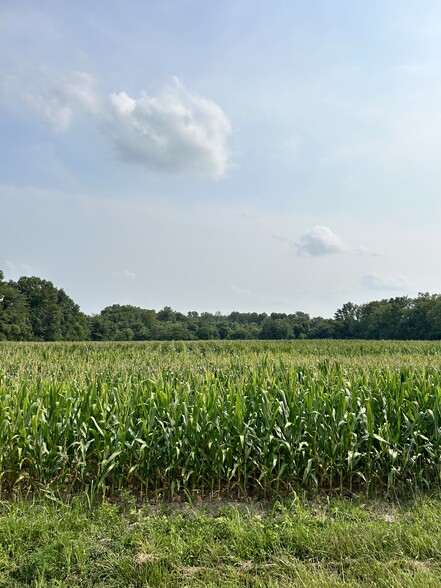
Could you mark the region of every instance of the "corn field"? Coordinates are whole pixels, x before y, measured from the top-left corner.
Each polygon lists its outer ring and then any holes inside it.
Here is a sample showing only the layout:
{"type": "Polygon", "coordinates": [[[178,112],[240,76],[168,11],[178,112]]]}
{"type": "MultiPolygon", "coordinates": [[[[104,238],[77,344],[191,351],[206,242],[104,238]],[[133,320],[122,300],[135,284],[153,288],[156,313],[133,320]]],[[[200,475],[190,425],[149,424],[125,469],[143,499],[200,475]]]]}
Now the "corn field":
{"type": "Polygon", "coordinates": [[[60,343],[0,343],[0,482],[2,495],[45,489],[63,493],[84,491],[92,494],[113,494],[124,488],[149,495],[173,496],[179,493],[236,496],[255,495],[268,496],[293,490],[348,490],[378,493],[440,488],[441,405],[441,342],[276,341],[268,342],[60,343]]]}

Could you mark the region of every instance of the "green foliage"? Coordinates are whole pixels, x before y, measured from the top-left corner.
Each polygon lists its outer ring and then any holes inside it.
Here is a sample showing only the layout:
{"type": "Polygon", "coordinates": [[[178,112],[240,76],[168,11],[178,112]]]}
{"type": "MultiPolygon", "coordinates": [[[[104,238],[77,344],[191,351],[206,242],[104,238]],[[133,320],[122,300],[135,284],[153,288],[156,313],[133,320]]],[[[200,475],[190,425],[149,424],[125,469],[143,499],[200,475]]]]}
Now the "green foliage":
{"type": "Polygon", "coordinates": [[[32,327],[33,335],[36,340],[53,341],[62,340],[61,327],[61,309],[58,304],[58,291],[51,282],[35,277],[21,277],[17,283],[17,289],[25,299],[27,304],[29,319],[32,327]]]}
{"type": "Polygon", "coordinates": [[[16,283],[10,280],[7,284],[3,282],[3,273],[0,271],[0,340],[36,340],[47,341],[80,340],[89,338],[89,320],[80,310],[78,306],[66,294],[62,289],[58,289],[49,281],[34,277],[21,277],[16,283]]]}
{"type": "Polygon", "coordinates": [[[151,310],[146,310],[130,305],[119,305],[115,304],[104,309],[99,316],[93,317],[91,323],[91,334],[93,340],[149,340],[154,339],[157,332],[157,324],[156,313],[151,310]]]}
{"type": "Polygon", "coordinates": [[[399,493],[440,487],[441,407],[440,343],[284,342],[219,342],[173,343],[53,344],[49,345],[0,343],[0,482],[3,492],[51,487],[59,492],[85,490],[91,495],[113,493],[128,485],[141,492],[166,494],[187,493],[270,496],[299,488],[334,491],[363,489],[367,493],[399,493]]]}
{"type": "Polygon", "coordinates": [[[6,283],[3,282],[3,275],[0,270],[0,340],[27,340],[32,339],[32,330],[30,322],[25,298],[14,286],[12,282],[6,283]]]}
{"type": "Polygon", "coordinates": [[[249,340],[253,339],[272,340],[319,339],[437,340],[441,338],[441,295],[419,294],[418,298],[399,297],[370,302],[359,306],[349,301],[336,311],[334,318],[311,317],[303,312],[287,313],[240,313],[235,311],[226,315],[192,311],[185,315],[166,306],[158,312],[130,305],[114,304],[103,309],[100,314],[87,317],[62,289],[57,289],[51,282],[35,277],[21,277],[17,283],[10,281],[6,284],[0,271],[0,340],[74,341],[89,340],[97,341],[194,340],[249,340]]]}

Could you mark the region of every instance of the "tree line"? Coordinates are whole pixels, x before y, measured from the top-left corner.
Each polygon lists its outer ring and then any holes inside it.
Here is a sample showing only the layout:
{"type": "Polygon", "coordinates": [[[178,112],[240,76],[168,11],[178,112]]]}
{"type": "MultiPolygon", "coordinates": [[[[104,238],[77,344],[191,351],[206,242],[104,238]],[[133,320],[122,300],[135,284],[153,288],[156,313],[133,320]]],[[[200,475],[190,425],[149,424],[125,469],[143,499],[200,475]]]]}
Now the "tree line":
{"type": "Polygon", "coordinates": [[[335,312],[334,318],[311,317],[305,312],[296,312],[292,314],[280,313],[233,312],[227,314],[190,311],[186,315],[167,306],[159,311],[144,309],[135,306],[114,304],[103,309],[99,314],[90,316],[83,313],[75,302],[61,289],[55,287],[52,282],[36,277],[22,277],[15,281],[4,281],[4,273],[0,269],[0,340],[31,341],[76,341],[83,340],[104,341],[119,340],[124,341],[163,340],[254,339],[318,339],[329,338],[352,339],[441,339],[441,294],[420,293],[417,298],[397,297],[358,305],[348,302],[335,312]]]}

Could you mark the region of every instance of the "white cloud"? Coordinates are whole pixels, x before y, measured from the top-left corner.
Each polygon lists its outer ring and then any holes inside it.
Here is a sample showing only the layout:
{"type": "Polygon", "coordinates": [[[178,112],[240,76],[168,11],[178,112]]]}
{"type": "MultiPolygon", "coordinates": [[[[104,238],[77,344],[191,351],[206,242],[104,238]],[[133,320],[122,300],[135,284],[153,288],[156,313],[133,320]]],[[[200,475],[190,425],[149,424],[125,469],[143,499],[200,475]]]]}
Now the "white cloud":
{"type": "Polygon", "coordinates": [[[14,271],[17,269],[17,265],[13,262],[9,260],[5,260],[5,264],[8,270],[10,271],[14,271]]]}
{"type": "Polygon", "coordinates": [[[367,289],[372,290],[401,290],[405,289],[408,285],[408,280],[404,276],[388,277],[384,277],[379,275],[375,273],[370,273],[362,277],[360,281],[361,285],[367,289]]]}
{"type": "Polygon", "coordinates": [[[61,80],[58,90],[62,96],[63,94],[66,100],[78,105],[87,112],[93,113],[97,113],[100,107],[100,101],[96,89],[96,81],[89,73],[77,71],[79,72],[74,72],[68,77],[61,80]]]}
{"type": "Polygon", "coordinates": [[[84,112],[92,116],[95,124],[110,142],[121,160],[141,165],[150,171],[192,175],[204,177],[219,178],[225,173],[229,159],[228,138],[231,132],[231,123],[221,108],[213,101],[188,91],[177,78],[157,96],[150,96],[144,90],[136,100],[124,91],[113,93],[106,100],[97,94],[95,79],[85,72],[73,72],[67,76],[45,81],[41,90],[28,94],[27,101],[47,125],[56,133],[61,133],[69,129],[76,113],[84,112]]]}
{"type": "Polygon", "coordinates": [[[174,84],[165,89],[163,93],[156,97],[149,96],[146,92],[142,92],[140,98],[134,99],[125,92],[111,94],[107,115],[102,127],[103,131],[110,140],[120,158],[125,161],[140,164],[150,170],[173,173],[188,173],[193,175],[218,178],[224,174],[228,163],[229,153],[227,146],[227,139],[231,131],[230,122],[220,107],[212,101],[189,92],[178,79],[174,79],[174,84]]]}
{"type": "Polygon", "coordinates": [[[383,254],[379,251],[373,250],[369,248],[362,246],[360,246],[352,250],[352,251],[355,255],[367,257],[378,257],[382,255],[383,254]]]}
{"type": "Polygon", "coordinates": [[[297,246],[297,245],[296,241],[295,243],[292,238],[286,235],[277,233],[273,233],[275,234],[272,234],[272,238],[282,244],[287,244],[291,246],[297,246]]]}
{"type": "Polygon", "coordinates": [[[300,237],[299,241],[294,244],[299,255],[320,256],[331,254],[341,253],[347,250],[345,245],[341,238],[332,231],[329,227],[323,226],[316,226],[300,237]]]}
{"type": "Polygon", "coordinates": [[[113,276],[120,278],[127,279],[131,281],[135,281],[137,277],[135,273],[128,270],[123,270],[121,271],[117,271],[113,272],[113,276]]]}
{"type": "Polygon", "coordinates": [[[296,241],[285,234],[276,233],[272,235],[273,239],[283,244],[287,244],[297,249],[297,254],[301,256],[321,256],[330,254],[343,253],[354,256],[363,257],[378,257],[382,255],[382,252],[363,246],[354,247],[350,244],[344,242],[342,238],[336,234],[328,226],[315,226],[304,234],[296,241]]]}
{"type": "Polygon", "coordinates": [[[32,95],[28,97],[28,101],[37,112],[39,116],[54,132],[59,133],[66,131],[70,127],[73,114],[72,109],[66,105],[56,97],[32,95]]]}
{"type": "Polygon", "coordinates": [[[31,275],[35,275],[36,271],[30,264],[23,262],[18,263],[7,259],[4,261],[7,271],[15,276],[31,275]]]}
{"type": "Polygon", "coordinates": [[[29,94],[26,99],[43,121],[51,127],[54,132],[60,133],[66,131],[71,125],[75,110],[78,109],[89,113],[96,114],[99,110],[99,99],[95,89],[96,83],[93,77],[85,72],[73,72],[68,76],[46,81],[46,87],[36,94],[29,94]]]}

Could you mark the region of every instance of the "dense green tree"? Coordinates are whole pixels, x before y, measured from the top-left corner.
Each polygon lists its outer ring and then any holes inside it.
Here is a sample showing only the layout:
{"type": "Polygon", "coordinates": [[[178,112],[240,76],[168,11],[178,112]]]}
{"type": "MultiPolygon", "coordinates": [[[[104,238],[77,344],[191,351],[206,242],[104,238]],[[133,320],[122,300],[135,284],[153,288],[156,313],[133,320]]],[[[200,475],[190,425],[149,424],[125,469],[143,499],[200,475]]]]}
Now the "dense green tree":
{"type": "Polygon", "coordinates": [[[17,290],[15,283],[11,281],[8,283],[4,282],[4,274],[0,269],[0,340],[29,340],[33,338],[29,315],[25,297],[17,290]]]}
{"type": "Polygon", "coordinates": [[[182,322],[176,321],[167,321],[159,323],[156,332],[156,338],[163,340],[170,340],[168,341],[177,340],[187,340],[195,338],[194,334],[192,335],[187,328],[186,324],[182,322]]]}
{"type": "Polygon", "coordinates": [[[291,325],[291,332],[293,338],[306,338],[309,334],[310,328],[310,324],[311,320],[308,314],[303,312],[297,312],[293,315],[289,315],[289,321],[291,325]]]}
{"type": "Polygon", "coordinates": [[[333,338],[335,335],[335,321],[332,319],[327,319],[320,317],[314,317],[310,320],[309,327],[309,332],[308,337],[312,339],[322,339],[333,338]]]}
{"type": "Polygon", "coordinates": [[[360,336],[359,321],[360,307],[350,302],[346,302],[342,308],[337,310],[335,314],[335,333],[337,337],[345,339],[350,338],[356,338],[360,336]]]}
{"type": "Polygon", "coordinates": [[[143,309],[130,305],[123,305],[115,304],[104,309],[98,317],[93,317],[91,331],[93,340],[147,340],[157,338],[157,324],[155,311],[143,309]]]}
{"type": "Polygon", "coordinates": [[[274,322],[272,318],[270,317],[266,317],[263,321],[261,325],[260,333],[259,334],[259,338],[264,339],[274,339],[274,322]]]}
{"type": "Polygon", "coordinates": [[[61,289],[57,289],[51,282],[37,277],[21,277],[17,282],[4,280],[4,274],[0,270],[0,340],[78,340],[91,339],[96,341],[117,340],[134,340],[255,339],[342,338],[383,339],[441,339],[441,294],[420,293],[417,298],[399,297],[370,302],[360,305],[348,302],[336,311],[333,319],[318,317],[311,318],[305,313],[243,313],[234,311],[228,314],[191,311],[186,315],[167,306],[158,312],[130,305],[114,304],[103,309],[99,315],[88,317],[81,312],[78,305],[61,289]]]}
{"type": "Polygon", "coordinates": [[[90,336],[93,341],[105,341],[116,340],[117,325],[108,318],[108,317],[100,315],[96,315],[90,318],[90,336]]]}
{"type": "Polygon", "coordinates": [[[35,340],[51,341],[72,340],[81,340],[89,338],[89,320],[80,310],[78,305],[61,289],[57,289],[50,281],[33,276],[34,277],[21,277],[14,286],[16,293],[22,296],[25,302],[32,334],[31,338],[35,340]]]}
{"type": "Polygon", "coordinates": [[[157,318],[160,322],[163,322],[176,320],[176,313],[171,307],[167,306],[166,306],[156,314],[157,318]]]}
{"type": "Polygon", "coordinates": [[[257,338],[257,333],[258,329],[257,325],[253,330],[253,324],[247,325],[235,325],[230,335],[230,339],[241,340],[245,340],[257,338]]]}
{"type": "Polygon", "coordinates": [[[358,312],[358,332],[360,338],[369,339],[404,339],[411,338],[409,330],[409,319],[410,300],[406,297],[397,297],[392,299],[370,302],[359,307],[358,312]]]}
{"type": "Polygon", "coordinates": [[[58,291],[51,282],[34,276],[32,277],[21,277],[17,283],[17,290],[23,295],[26,300],[34,340],[52,341],[63,340],[61,328],[62,310],[58,303],[58,291]]]}
{"type": "Polygon", "coordinates": [[[57,303],[61,312],[60,319],[60,324],[61,338],[64,340],[71,340],[71,341],[88,339],[90,335],[90,322],[87,316],[81,312],[79,306],[65,293],[63,289],[59,289],[57,303]]]}
{"type": "Polygon", "coordinates": [[[441,301],[440,295],[431,295],[428,293],[420,293],[417,298],[412,301],[409,305],[408,311],[406,315],[406,338],[413,339],[437,339],[441,338],[441,325],[439,319],[439,312],[441,301]]]}
{"type": "Polygon", "coordinates": [[[360,322],[359,337],[366,339],[374,339],[379,338],[379,334],[383,331],[383,308],[386,302],[387,301],[374,301],[363,305],[360,307],[358,315],[360,322]]]}
{"type": "Polygon", "coordinates": [[[210,313],[204,312],[200,315],[199,324],[196,333],[197,338],[203,340],[218,339],[220,338],[216,323],[216,322],[219,317],[215,317],[210,313]]]}
{"type": "Polygon", "coordinates": [[[425,338],[432,339],[441,339],[441,295],[434,295],[431,299],[431,303],[428,309],[426,314],[427,318],[422,334],[421,339],[425,338]]]}

